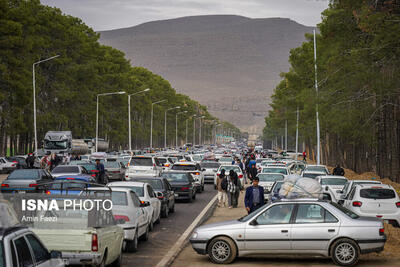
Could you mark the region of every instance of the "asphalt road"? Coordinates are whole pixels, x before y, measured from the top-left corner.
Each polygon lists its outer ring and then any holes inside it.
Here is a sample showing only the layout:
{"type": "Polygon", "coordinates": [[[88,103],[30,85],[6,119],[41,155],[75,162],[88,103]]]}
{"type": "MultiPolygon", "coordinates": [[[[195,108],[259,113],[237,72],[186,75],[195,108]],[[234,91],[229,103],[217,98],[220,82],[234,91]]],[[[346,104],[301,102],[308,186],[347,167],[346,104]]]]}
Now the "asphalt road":
{"type": "Polygon", "coordinates": [[[175,208],[175,213],[170,214],[168,218],[162,218],[160,224],[154,226],[154,230],[150,233],[150,237],[148,241],[139,241],[138,251],[134,253],[123,253],[123,266],[155,266],[169,250],[183,233],[209,202],[217,193],[212,184],[205,184],[205,191],[200,194],[196,194],[196,200],[191,203],[181,201],[176,203],[175,208]]]}

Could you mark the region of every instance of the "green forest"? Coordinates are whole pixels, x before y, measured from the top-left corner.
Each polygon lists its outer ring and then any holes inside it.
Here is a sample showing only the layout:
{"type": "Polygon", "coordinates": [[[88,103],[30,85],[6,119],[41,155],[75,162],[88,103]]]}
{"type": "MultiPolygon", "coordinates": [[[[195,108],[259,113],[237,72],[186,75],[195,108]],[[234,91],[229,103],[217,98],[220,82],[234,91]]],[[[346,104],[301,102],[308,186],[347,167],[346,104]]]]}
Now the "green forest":
{"type": "MultiPolygon", "coordinates": [[[[339,163],[358,172],[375,171],[381,176],[400,181],[400,28],[400,2],[379,0],[331,0],[328,8],[322,14],[322,22],[318,25],[316,42],[317,54],[317,75],[319,91],[317,95],[314,83],[314,55],[313,34],[306,34],[306,42],[289,52],[290,71],[281,74],[282,80],[275,89],[272,99],[271,110],[265,120],[264,139],[272,141],[284,135],[285,122],[287,119],[289,136],[294,137],[296,132],[296,108],[300,109],[299,130],[300,142],[305,143],[311,159],[315,159],[316,141],[316,109],[318,105],[321,133],[321,162],[326,165],[339,163]]],[[[289,146],[294,147],[293,137],[289,146]]]]}
{"type": "MultiPolygon", "coordinates": [[[[203,121],[207,130],[204,134],[207,140],[211,139],[211,125],[219,120],[210,115],[206,108],[187,96],[177,93],[166,80],[142,67],[132,67],[122,52],[99,43],[99,34],[86,25],[78,18],[62,14],[59,9],[42,5],[39,0],[0,0],[0,154],[23,154],[33,150],[34,135],[33,126],[33,76],[32,67],[35,62],[57,55],[55,59],[35,65],[37,123],[39,148],[45,133],[50,130],[71,130],[74,138],[94,138],[96,133],[96,103],[97,95],[103,93],[125,91],[124,95],[99,96],[99,138],[107,138],[112,149],[128,149],[128,95],[149,88],[149,92],[133,96],[131,100],[132,136],[133,149],[148,147],[150,140],[150,123],[151,103],[164,99],[168,101],[154,107],[153,147],[160,147],[164,146],[164,110],[181,105],[180,111],[188,111],[179,115],[179,140],[185,142],[186,118],[189,124],[188,139],[190,143],[193,139],[193,114],[205,116],[203,121]]],[[[175,144],[175,109],[168,113],[168,145],[175,144]]],[[[239,130],[229,123],[223,122],[224,126],[238,134],[239,130]]],[[[199,119],[195,127],[199,129],[199,119]]]]}

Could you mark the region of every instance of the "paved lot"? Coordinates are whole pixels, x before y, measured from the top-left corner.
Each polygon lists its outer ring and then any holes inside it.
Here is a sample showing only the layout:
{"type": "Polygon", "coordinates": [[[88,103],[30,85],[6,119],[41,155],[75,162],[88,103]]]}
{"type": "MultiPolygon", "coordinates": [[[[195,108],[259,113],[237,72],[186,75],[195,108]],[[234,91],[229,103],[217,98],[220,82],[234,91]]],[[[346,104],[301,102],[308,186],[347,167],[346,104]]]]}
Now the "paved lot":
{"type": "MultiPolygon", "coordinates": [[[[335,266],[330,259],[315,257],[300,257],[278,256],[254,256],[238,258],[230,265],[241,267],[254,266],[274,266],[297,267],[303,266],[314,267],[318,267],[335,266]]],[[[192,248],[190,244],[188,244],[176,259],[172,265],[174,267],[187,267],[189,262],[191,267],[214,267],[218,265],[212,263],[207,256],[197,254],[192,248]]],[[[380,254],[373,253],[361,256],[358,266],[366,266],[371,267],[390,266],[394,267],[400,266],[399,254],[394,255],[385,251],[380,254]]],[[[237,219],[247,214],[244,208],[244,193],[241,193],[239,199],[239,207],[236,209],[220,208],[216,208],[213,214],[204,224],[206,224],[223,221],[237,219]]]]}
{"type": "Polygon", "coordinates": [[[144,242],[139,242],[138,252],[134,253],[123,253],[123,266],[155,266],[176,242],[180,236],[195,219],[203,209],[216,194],[216,192],[211,184],[206,184],[204,192],[196,195],[196,200],[192,203],[180,202],[176,203],[175,209],[175,213],[169,215],[168,219],[161,219],[161,223],[155,226],[154,230],[150,234],[149,240],[144,242]]]}

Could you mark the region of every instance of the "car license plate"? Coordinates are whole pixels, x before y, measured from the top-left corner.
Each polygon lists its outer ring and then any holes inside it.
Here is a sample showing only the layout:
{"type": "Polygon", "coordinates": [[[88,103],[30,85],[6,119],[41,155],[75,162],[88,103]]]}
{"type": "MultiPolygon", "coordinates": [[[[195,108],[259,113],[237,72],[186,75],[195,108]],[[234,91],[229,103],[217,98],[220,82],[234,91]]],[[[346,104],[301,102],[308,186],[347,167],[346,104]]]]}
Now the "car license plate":
{"type": "Polygon", "coordinates": [[[178,194],[174,194],[175,198],[176,197],[180,196],[178,194]]]}

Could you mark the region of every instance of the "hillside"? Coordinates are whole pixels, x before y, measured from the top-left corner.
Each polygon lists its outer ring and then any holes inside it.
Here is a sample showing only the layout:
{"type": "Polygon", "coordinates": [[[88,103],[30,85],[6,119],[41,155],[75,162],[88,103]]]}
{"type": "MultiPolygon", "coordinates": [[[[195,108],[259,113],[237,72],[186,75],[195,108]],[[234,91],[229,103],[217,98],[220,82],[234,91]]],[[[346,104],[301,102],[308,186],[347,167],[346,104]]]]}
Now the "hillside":
{"type": "Polygon", "coordinates": [[[233,123],[244,130],[261,132],[273,89],[280,80],[279,73],[289,69],[288,58],[290,49],[299,46],[305,39],[303,35],[307,32],[312,32],[312,28],[301,25],[288,19],[278,18],[256,19],[230,15],[206,16],[187,17],[169,20],[149,22],[134,27],[101,32],[101,43],[112,46],[125,52],[132,65],[145,67],[167,79],[178,92],[186,94],[207,106],[212,114],[233,123]]]}

